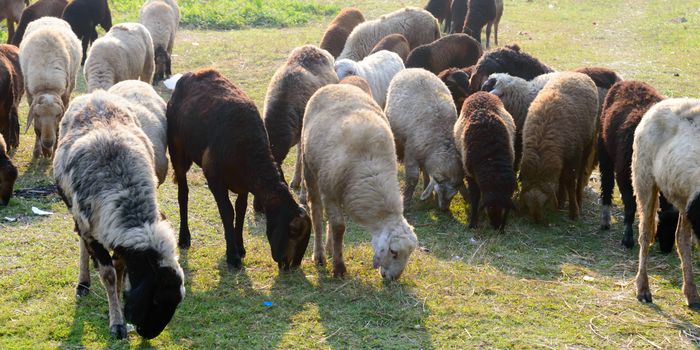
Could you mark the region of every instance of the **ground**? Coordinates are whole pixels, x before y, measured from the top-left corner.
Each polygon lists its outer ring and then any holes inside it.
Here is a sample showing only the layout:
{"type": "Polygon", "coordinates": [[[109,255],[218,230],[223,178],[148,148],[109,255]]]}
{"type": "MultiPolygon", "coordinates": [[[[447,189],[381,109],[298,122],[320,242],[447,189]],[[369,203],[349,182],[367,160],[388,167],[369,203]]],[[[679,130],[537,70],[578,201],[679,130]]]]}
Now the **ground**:
{"type": "MultiPolygon", "coordinates": [[[[467,230],[465,221],[469,209],[458,196],[452,203],[451,215],[437,211],[433,202],[421,203],[416,197],[405,215],[416,231],[420,244],[399,282],[384,283],[371,265],[372,254],[369,233],[352,224],[345,239],[345,254],[348,271],[345,279],[333,279],[328,268],[314,267],[309,248],[300,271],[280,273],[272,259],[264,233],[264,219],[248,212],[244,237],[248,254],[243,272],[228,271],[224,258],[223,230],[216,207],[199,168],[189,171],[192,248],[179,257],[187,276],[187,295],[168,328],[157,338],[146,342],[132,332],[127,340],[119,341],[109,338],[106,295],[94,272],[92,294],[76,302],[75,291],[78,272],[78,240],[69,215],[57,196],[26,193],[13,199],[9,207],[0,210],[0,348],[135,348],[325,348],[438,349],[461,348],[669,348],[698,348],[700,344],[700,315],[687,308],[681,290],[681,275],[676,254],[663,255],[653,248],[650,261],[650,281],[655,303],[647,306],[636,301],[634,282],[638,251],[621,248],[622,216],[619,200],[611,231],[598,231],[598,180],[592,179],[580,221],[568,221],[565,212],[550,212],[547,225],[537,226],[525,217],[515,217],[502,235],[489,229],[467,230]],[[55,213],[47,217],[31,216],[32,205],[55,213]],[[3,217],[20,218],[16,223],[4,222],[3,217]]],[[[506,0],[500,32],[499,44],[519,43],[523,49],[559,70],[598,64],[615,69],[625,78],[648,81],[667,96],[697,96],[700,86],[698,60],[700,45],[700,4],[681,0],[506,0]]],[[[221,31],[193,29],[197,22],[178,32],[173,72],[183,72],[206,66],[219,69],[253,98],[261,111],[268,80],[293,46],[318,42],[332,16],[318,12],[305,21],[279,22],[284,28],[264,28],[221,31]]],[[[22,138],[14,159],[21,171],[16,189],[25,190],[51,184],[51,168],[49,160],[31,160],[32,130],[22,138]]],[[[333,9],[349,4],[359,8],[371,19],[405,5],[424,5],[417,1],[321,0],[333,9]]],[[[159,204],[176,230],[179,226],[176,186],[169,181],[159,189],[159,204]]],[[[115,14],[115,23],[137,19],[138,4],[129,3],[115,14]]],[[[184,2],[207,18],[206,0],[198,8],[193,1],[184,2]]],[[[291,152],[284,165],[287,175],[291,174],[295,152],[291,152]]],[[[24,129],[27,107],[23,100],[21,115],[24,129]]],[[[77,94],[86,92],[82,74],[77,94]]]]}

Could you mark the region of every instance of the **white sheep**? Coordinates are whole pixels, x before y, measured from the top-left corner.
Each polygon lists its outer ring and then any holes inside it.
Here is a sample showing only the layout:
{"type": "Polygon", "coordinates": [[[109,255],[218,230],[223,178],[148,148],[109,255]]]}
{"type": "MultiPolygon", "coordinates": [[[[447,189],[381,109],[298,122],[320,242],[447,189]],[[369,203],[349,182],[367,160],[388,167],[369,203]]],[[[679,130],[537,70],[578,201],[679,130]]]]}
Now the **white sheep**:
{"type": "Polygon", "coordinates": [[[333,274],[341,277],[346,271],[342,250],[342,241],[345,230],[344,214],[371,232],[374,252],[373,268],[381,268],[381,275],[388,280],[399,278],[417,244],[417,237],[403,215],[403,208],[397,176],[397,164],[393,137],[388,123],[382,111],[373,99],[358,87],[346,84],[334,84],[319,89],[309,101],[304,119],[302,138],[303,175],[311,210],[315,237],[313,258],[317,264],[325,264],[325,259],[322,244],[322,219],[324,208],[329,220],[326,248],[333,253],[333,274]]]}
{"type": "Polygon", "coordinates": [[[168,160],[166,155],[167,139],[166,103],[150,85],[144,82],[136,80],[127,80],[118,83],[110,88],[108,92],[122,97],[131,103],[127,107],[134,113],[138,120],[141,128],[151,141],[154,150],[155,160],[155,170],[158,180],[159,185],[164,182],[167,174],[168,166],[168,160]]]}
{"type": "Polygon", "coordinates": [[[395,75],[399,72],[405,69],[403,61],[398,54],[386,50],[382,50],[364,58],[364,59],[358,62],[348,59],[339,59],[335,64],[335,70],[338,77],[341,80],[348,76],[356,75],[362,77],[369,83],[372,95],[377,103],[383,108],[385,107],[387,92],[390,83],[395,75]]]}
{"type": "Polygon", "coordinates": [[[421,45],[430,43],[440,38],[440,29],[437,19],[429,12],[425,10],[413,7],[407,7],[382,16],[377,19],[364,22],[356,26],[350,34],[338,59],[347,58],[356,61],[358,61],[369,55],[375,45],[385,37],[391,34],[402,34],[407,40],[411,50],[421,45]]]}
{"type": "Polygon", "coordinates": [[[456,108],[447,87],[437,76],[422,68],[410,68],[397,73],[389,87],[387,97],[386,114],[391,126],[399,156],[403,160],[406,176],[406,186],[403,194],[405,207],[409,206],[421,171],[430,177],[430,183],[424,183],[425,190],[421,196],[422,201],[427,199],[434,191],[437,195],[439,209],[448,210],[452,198],[459,190],[466,200],[466,190],[463,180],[464,176],[459,152],[455,145],[453,133],[453,128],[457,118],[456,108]]]}
{"type": "Polygon", "coordinates": [[[682,290],[690,307],[696,309],[700,308],[700,297],[693,279],[692,262],[692,234],[700,239],[700,99],[677,98],[665,100],[656,104],[644,115],[635,132],[633,145],[632,166],[632,182],[639,210],[639,264],[636,282],[638,300],[644,302],[652,302],[646,267],[649,247],[656,235],[656,225],[655,218],[658,206],[659,190],[663,193],[669,202],[681,212],[676,233],[676,243],[683,274],[682,290]]]}
{"type": "Polygon", "coordinates": [[[148,83],[152,82],[155,65],[153,43],[148,29],[139,23],[122,23],[112,27],[104,36],[94,41],[88,53],[84,68],[84,73],[89,92],[99,89],[108,89],[118,82],[131,79],[138,79],[148,83]]]}
{"type": "Polygon", "coordinates": [[[50,17],[44,17],[30,23],[20,46],[20,64],[23,74],[29,109],[25,133],[33,123],[36,136],[33,154],[35,158],[42,154],[47,157],[52,156],[56,146],[59,123],[70,100],[70,96],[75,86],[81,60],[81,44],[67,23],[61,19],[50,17]]]}
{"type": "Polygon", "coordinates": [[[145,2],[140,11],[140,23],[144,25],[149,31],[153,40],[154,50],[155,68],[154,81],[160,81],[171,75],[171,57],[176,34],[180,19],[180,15],[179,8],[175,0],[149,0],[145,2]]]}
{"type": "Polygon", "coordinates": [[[68,109],[60,127],[59,144],[53,164],[54,176],[59,193],[73,217],[76,229],[81,238],[79,283],[76,292],[80,298],[89,293],[90,279],[88,259],[90,255],[97,264],[100,278],[107,292],[110,331],[113,336],[124,339],[127,335],[125,320],[133,323],[141,336],[150,339],[160,334],[172,317],[185,292],[183,271],[178,262],[174,233],[169,224],[161,219],[156,198],[156,178],[153,168],[153,150],[147,137],[139,127],[135,116],[123,107],[130,102],[102,90],[76,98],[68,109]],[[125,271],[131,288],[125,292],[123,312],[120,299],[125,271]]]}

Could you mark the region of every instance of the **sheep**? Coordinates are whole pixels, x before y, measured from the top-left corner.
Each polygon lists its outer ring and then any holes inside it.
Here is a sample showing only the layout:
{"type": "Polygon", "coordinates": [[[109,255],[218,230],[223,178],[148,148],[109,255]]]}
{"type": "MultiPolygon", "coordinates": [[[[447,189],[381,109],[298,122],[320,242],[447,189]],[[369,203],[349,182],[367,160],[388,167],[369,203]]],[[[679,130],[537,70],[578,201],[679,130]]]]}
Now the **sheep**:
{"type": "Polygon", "coordinates": [[[424,9],[429,12],[437,19],[440,25],[443,21],[445,25],[444,29],[447,33],[451,26],[451,22],[452,16],[451,12],[452,0],[429,0],[424,9]]]}
{"type": "Polygon", "coordinates": [[[69,23],[73,31],[82,42],[82,57],[81,66],[86,62],[88,47],[98,38],[98,34],[95,28],[99,24],[105,31],[109,31],[112,26],[112,20],[111,13],[107,0],[72,0],[65,8],[61,17],[69,23]]]}
{"type": "Polygon", "coordinates": [[[136,116],[142,130],[148,137],[153,147],[155,159],[155,170],[158,180],[158,185],[162,184],[166,179],[168,167],[168,160],[166,155],[167,139],[166,103],[150,85],[144,82],[136,80],[127,80],[116,84],[107,91],[119,96],[130,102],[126,107],[136,116]]]}
{"type": "Polygon", "coordinates": [[[8,34],[7,43],[10,44],[13,36],[15,32],[15,28],[14,26],[16,22],[19,22],[23,11],[28,4],[29,6],[28,0],[2,0],[0,3],[0,21],[6,18],[7,22],[8,34]]]}
{"type": "Polygon", "coordinates": [[[366,79],[371,88],[373,98],[383,109],[386,103],[387,90],[392,79],[396,74],[405,69],[403,61],[396,53],[384,50],[368,56],[358,62],[353,61],[349,59],[339,59],[335,64],[335,71],[339,79],[352,75],[356,75],[366,79]]]}
{"type": "Polygon", "coordinates": [[[12,196],[14,184],[18,176],[18,170],[9,157],[7,146],[3,137],[0,133],[0,207],[7,206],[12,196]]]}
{"type": "Polygon", "coordinates": [[[417,237],[403,215],[403,208],[397,176],[396,153],[392,133],[385,116],[377,103],[359,88],[344,84],[334,84],[319,89],[309,101],[304,120],[302,141],[304,185],[308,194],[314,230],[314,245],[313,260],[320,265],[326,264],[322,242],[322,220],[324,209],[329,221],[327,232],[326,249],[333,252],[333,276],[340,277],[347,273],[342,251],[343,236],[345,231],[344,215],[371,232],[374,253],[373,268],[380,268],[381,277],[388,280],[398,279],[402,273],[412,252],[417,246],[417,237]]]}
{"type": "Polygon", "coordinates": [[[99,89],[107,90],[113,85],[123,80],[138,79],[147,83],[152,84],[155,66],[153,42],[147,28],[138,23],[122,23],[115,26],[101,38],[94,42],[89,52],[84,68],[84,74],[89,92],[99,89]]]}
{"type": "Polygon", "coordinates": [[[504,231],[509,211],[515,209],[512,197],[517,185],[514,167],[515,122],[497,97],[491,94],[483,92],[477,92],[469,97],[465,102],[461,113],[454,127],[454,139],[460,153],[469,188],[470,208],[469,228],[478,228],[479,212],[485,208],[488,214],[491,225],[495,230],[504,231]],[[479,203],[483,193],[483,204],[479,203]]]}
{"type": "Polygon", "coordinates": [[[175,0],[148,0],[141,9],[140,14],[140,23],[147,28],[151,35],[154,47],[155,72],[154,77],[154,82],[160,81],[172,75],[171,64],[171,57],[176,34],[180,19],[180,15],[178,6],[175,0]]]}
{"type": "Polygon", "coordinates": [[[188,225],[188,197],[187,172],[193,162],[201,167],[210,190],[216,200],[224,227],[226,246],[226,259],[229,266],[240,270],[245,252],[242,236],[248,193],[252,193],[263,205],[266,217],[267,235],[273,258],[281,269],[295,268],[300,265],[310,238],[311,221],[305,210],[296,203],[272,156],[264,124],[253,101],[241,90],[217,71],[208,69],[184,74],[177,83],[167,107],[168,145],[175,180],[178,186],[178,199],[180,210],[180,227],[179,246],[184,249],[190,247],[190,233],[188,225]],[[234,210],[229,199],[229,190],[238,194],[235,205],[235,227],[234,222],[234,210]]]}
{"type": "Polygon", "coordinates": [[[403,195],[404,207],[409,207],[421,171],[430,177],[430,182],[425,182],[425,189],[420,199],[425,201],[434,191],[437,196],[439,209],[444,211],[449,210],[450,202],[459,189],[466,199],[466,189],[463,181],[464,175],[460,161],[460,156],[454,142],[453,127],[458,116],[449,91],[442,81],[433,74],[421,68],[411,68],[398,73],[391,82],[387,96],[387,103],[385,112],[394,135],[398,158],[403,161],[405,168],[406,183],[403,195]]]}
{"type": "Polygon", "coordinates": [[[21,15],[17,29],[12,37],[11,44],[19,47],[25,33],[28,24],[42,17],[48,16],[60,18],[68,2],[65,0],[40,0],[35,3],[25,8],[21,15]]]}
{"type": "Polygon", "coordinates": [[[403,35],[399,34],[390,34],[385,37],[376,44],[371,51],[370,54],[371,55],[382,50],[394,52],[400,56],[403,62],[405,62],[410,52],[410,48],[407,39],[403,35]]]}
{"type": "Polygon", "coordinates": [[[453,0],[451,7],[451,26],[449,30],[450,34],[456,33],[460,33],[463,31],[465,19],[466,19],[468,0],[453,0]]]}
{"type": "Polygon", "coordinates": [[[632,183],[639,211],[639,266],[636,278],[637,298],[640,302],[652,302],[646,267],[649,247],[656,234],[655,229],[655,213],[660,192],[664,193],[670,204],[682,211],[679,220],[675,239],[683,273],[683,282],[682,289],[687,301],[688,306],[694,309],[700,309],[700,297],[693,279],[692,264],[692,237],[694,231],[696,239],[700,237],[700,144],[700,134],[698,127],[700,123],[700,99],[675,98],[661,101],[649,109],[642,118],[634,134],[632,162],[632,183]]]}
{"type": "Polygon", "coordinates": [[[432,42],[440,38],[441,34],[438,22],[429,12],[415,7],[407,7],[380,17],[380,18],[362,23],[355,27],[350,34],[338,59],[344,58],[358,61],[368,56],[374,46],[382,39],[388,35],[396,33],[401,34],[407,39],[411,50],[418,46],[432,42]]]}
{"type": "MultiPolygon", "coordinates": [[[[334,59],[328,52],[313,45],[306,45],[292,50],[284,64],[278,68],[269,83],[265,99],[264,117],[265,127],[268,133],[271,150],[275,161],[279,166],[280,174],[283,174],[281,166],[291,147],[299,143],[305,107],[309,99],[317,89],[325,85],[337,83],[338,77],[333,69],[334,59]]],[[[299,188],[301,177],[300,151],[297,147],[297,158],[294,175],[291,184],[291,188],[299,188]]],[[[260,203],[256,199],[255,207],[260,209],[260,203]]]]}
{"type": "Polygon", "coordinates": [[[344,8],[334,19],[329,25],[324,34],[318,47],[328,51],[335,59],[339,56],[345,45],[347,38],[356,26],[365,21],[364,17],[358,9],[354,8],[344,8]]]}
{"type": "MultiPolygon", "coordinates": [[[[469,0],[468,2],[465,22],[463,24],[463,33],[467,34],[472,37],[478,42],[481,43],[481,31],[487,24],[495,22],[495,19],[497,15],[497,10],[495,0],[469,0]]],[[[486,35],[487,42],[486,46],[488,49],[489,45],[490,27],[488,27],[489,31],[486,35]]]]}
{"type": "Polygon", "coordinates": [[[523,129],[523,153],[520,167],[521,189],[521,205],[529,209],[530,214],[536,222],[541,223],[543,219],[543,209],[546,204],[553,203],[555,207],[561,206],[568,195],[569,205],[569,217],[573,220],[578,218],[584,189],[594,166],[594,150],[597,134],[597,93],[594,82],[587,76],[580,73],[566,72],[558,74],[549,81],[531,104],[523,129]]]}
{"type": "Polygon", "coordinates": [[[601,114],[604,101],[609,89],[616,83],[622,80],[615,72],[607,68],[601,67],[581,67],[573,70],[573,71],[585,74],[593,80],[597,88],[599,99],[599,115],[601,114]]]}
{"type": "Polygon", "coordinates": [[[371,88],[368,82],[363,78],[359,76],[357,76],[352,75],[346,77],[339,82],[339,84],[347,84],[355,86],[359,88],[365,92],[370,96],[372,96],[371,88]]]}
{"type": "Polygon", "coordinates": [[[420,46],[411,51],[406,61],[406,68],[423,68],[430,71],[436,75],[443,70],[453,67],[461,68],[471,66],[477,63],[483,52],[480,44],[471,37],[465,34],[450,34],[431,43],[420,46]]]}
{"type": "Polygon", "coordinates": [[[526,80],[531,80],[540,75],[553,72],[554,70],[530,55],[522,51],[518,45],[512,45],[501,48],[494,49],[485,53],[479,60],[476,65],[470,80],[470,93],[479,91],[482,85],[492,73],[507,73],[513,76],[521,77],[526,80]]]}
{"type": "Polygon", "coordinates": [[[34,122],[34,130],[36,135],[33,156],[38,158],[41,154],[46,157],[52,157],[56,145],[59,123],[69,102],[71,94],[75,87],[80,63],[80,42],[65,21],[51,17],[44,17],[30,23],[20,46],[20,63],[23,74],[29,109],[25,133],[34,122]]]}
{"type": "Polygon", "coordinates": [[[494,29],[494,41],[496,46],[498,46],[498,27],[502,16],[504,11],[504,0],[495,0],[496,11],[496,15],[494,19],[488,22],[486,28],[486,35],[487,47],[489,47],[489,42],[491,30],[492,26],[494,29]]]}
{"type": "Polygon", "coordinates": [[[454,67],[444,70],[437,75],[443,83],[447,86],[451,93],[452,97],[457,109],[457,114],[460,115],[462,106],[466,98],[470,95],[469,90],[469,80],[473,71],[474,66],[463,68],[454,68],[454,67]]]}
{"type": "Polygon", "coordinates": [[[12,45],[4,44],[0,44],[0,96],[2,96],[2,101],[0,101],[0,134],[6,137],[9,148],[18,148],[20,137],[20,130],[18,109],[24,90],[24,82],[19,60],[19,49],[12,45]]]}
{"type": "Polygon", "coordinates": [[[76,292],[79,298],[89,294],[90,280],[88,257],[92,257],[107,293],[109,308],[109,325],[111,335],[118,338],[127,338],[126,321],[135,325],[137,333],[148,340],[159,335],[169,322],[185,294],[183,271],[178,262],[174,233],[169,224],[161,220],[156,195],[156,180],[153,168],[153,151],[145,134],[140,130],[134,116],[122,106],[129,103],[120,98],[102,91],[77,97],[70,105],[61,123],[58,146],[53,163],[54,178],[60,195],[73,217],[76,231],[80,237],[80,270],[76,292]],[[128,277],[127,289],[124,294],[124,309],[121,304],[124,273],[128,277]]]}

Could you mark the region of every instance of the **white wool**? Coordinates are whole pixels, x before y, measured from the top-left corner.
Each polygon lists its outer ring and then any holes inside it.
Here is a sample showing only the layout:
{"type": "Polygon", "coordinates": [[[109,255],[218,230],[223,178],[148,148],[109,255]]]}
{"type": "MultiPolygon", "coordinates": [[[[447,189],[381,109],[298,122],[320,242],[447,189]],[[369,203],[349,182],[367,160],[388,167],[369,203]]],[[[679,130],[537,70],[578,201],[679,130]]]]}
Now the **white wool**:
{"type": "Polygon", "coordinates": [[[364,58],[363,60],[356,62],[349,59],[341,59],[335,62],[335,67],[336,73],[340,80],[351,75],[356,75],[362,77],[369,83],[372,95],[377,103],[384,109],[386,102],[386,96],[389,85],[394,76],[405,68],[403,61],[396,53],[386,50],[382,50],[364,58]]]}

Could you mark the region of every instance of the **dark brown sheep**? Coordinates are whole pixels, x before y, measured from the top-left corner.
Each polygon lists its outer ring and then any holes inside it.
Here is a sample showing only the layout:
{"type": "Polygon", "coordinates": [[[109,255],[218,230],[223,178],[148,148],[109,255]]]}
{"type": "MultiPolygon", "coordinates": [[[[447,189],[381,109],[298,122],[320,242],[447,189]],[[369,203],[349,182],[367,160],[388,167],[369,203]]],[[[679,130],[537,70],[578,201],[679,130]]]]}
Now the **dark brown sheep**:
{"type": "Polygon", "coordinates": [[[411,50],[407,39],[401,34],[396,33],[384,37],[381,41],[376,44],[370,53],[370,55],[379,51],[385,50],[397,53],[401,58],[405,62],[411,50]]]}
{"type": "Polygon", "coordinates": [[[469,228],[476,228],[478,224],[479,212],[485,209],[488,214],[491,224],[494,229],[502,231],[506,224],[508,213],[515,208],[512,197],[517,185],[514,167],[514,144],[515,128],[513,119],[505,109],[498,97],[485,92],[477,92],[469,97],[464,103],[461,114],[455,125],[454,133],[455,141],[460,152],[469,189],[470,205],[469,228]]]}
{"type": "Polygon", "coordinates": [[[65,21],[69,23],[73,31],[78,38],[82,40],[82,44],[83,52],[81,64],[84,64],[87,57],[87,50],[89,45],[97,39],[98,35],[95,28],[98,24],[106,31],[110,30],[112,26],[111,12],[107,0],[72,0],[65,8],[62,17],[65,21]]]}
{"type": "Polygon", "coordinates": [[[68,2],[65,0],[40,0],[25,9],[22,13],[17,29],[12,38],[11,44],[19,47],[24,35],[27,25],[31,22],[39,18],[46,16],[61,18],[64,10],[68,2]]]}
{"type": "Polygon", "coordinates": [[[346,84],[355,86],[366,92],[369,96],[372,96],[371,89],[371,88],[368,82],[363,78],[359,76],[355,75],[351,75],[346,77],[339,82],[339,84],[346,84]]]}
{"type": "Polygon", "coordinates": [[[474,65],[482,55],[483,51],[480,44],[466,34],[451,34],[437,40],[432,43],[420,46],[416,48],[411,52],[406,60],[406,68],[423,68],[436,74],[451,67],[463,68],[474,65]]]}
{"type": "Polygon", "coordinates": [[[505,73],[522,78],[526,80],[530,80],[542,74],[553,72],[554,70],[537,59],[530,55],[522,51],[520,47],[516,44],[487,51],[479,60],[476,65],[472,76],[471,76],[469,88],[471,93],[475,92],[480,90],[482,85],[492,73],[505,73]]]}
{"type": "MultiPolygon", "coordinates": [[[[481,32],[484,26],[495,21],[497,13],[496,5],[494,0],[469,0],[467,8],[467,12],[465,21],[463,25],[463,32],[471,36],[481,44],[481,32]]],[[[488,46],[488,35],[487,33],[487,48],[488,46]]]]}
{"type": "MultiPolygon", "coordinates": [[[[633,152],[633,142],[635,130],[646,112],[655,104],[664,99],[652,86],[640,81],[623,81],[613,85],[605,99],[601,116],[601,126],[598,147],[598,154],[601,176],[601,199],[602,203],[601,218],[601,229],[610,229],[610,209],[614,185],[616,181],[624,203],[624,221],[625,229],[622,244],[630,249],[634,246],[633,227],[637,205],[633,190],[631,174],[631,167],[633,152]]],[[[662,195],[657,234],[661,250],[667,253],[673,250],[675,227],[678,220],[678,212],[666,200],[662,195]]]]}
{"type": "Polygon", "coordinates": [[[606,96],[610,88],[616,83],[622,80],[615,72],[607,68],[601,67],[581,67],[573,70],[575,72],[583,73],[591,78],[594,82],[597,88],[599,97],[599,116],[601,113],[603,104],[606,96]]]}
{"type": "Polygon", "coordinates": [[[344,8],[332,21],[324,33],[319,46],[331,53],[334,58],[337,58],[343,50],[346,41],[349,35],[357,25],[365,21],[365,20],[361,12],[355,8],[344,8]]]}
{"type": "Polygon", "coordinates": [[[444,29],[445,33],[449,31],[451,27],[452,14],[451,13],[452,0],[429,0],[424,9],[429,12],[437,19],[439,24],[445,23],[444,29]]]}
{"type": "Polygon", "coordinates": [[[5,0],[0,2],[0,21],[7,19],[7,32],[8,34],[7,41],[8,45],[10,43],[15,31],[15,23],[20,21],[21,16],[22,12],[29,4],[29,0],[5,0]]]}
{"type": "Polygon", "coordinates": [[[18,172],[17,169],[10,159],[7,153],[7,148],[3,137],[0,133],[0,206],[6,206],[9,202],[12,196],[14,184],[18,176],[18,172]]]}
{"type": "Polygon", "coordinates": [[[24,88],[23,77],[19,61],[19,50],[16,46],[5,44],[1,44],[0,50],[0,134],[4,136],[9,148],[15,148],[19,146],[20,129],[18,111],[18,107],[24,92],[24,88]]]}
{"type": "Polygon", "coordinates": [[[458,115],[461,113],[461,109],[464,102],[469,95],[469,80],[473,71],[474,66],[463,68],[451,68],[444,70],[437,75],[446,85],[450,91],[454,102],[457,109],[458,115]]]}
{"type": "Polygon", "coordinates": [[[463,29],[466,17],[467,11],[467,6],[468,0],[453,0],[451,7],[451,25],[448,33],[461,33],[463,29]]]}
{"type": "Polygon", "coordinates": [[[227,263],[234,268],[241,268],[245,252],[242,234],[248,194],[252,194],[261,201],[266,217],[266,230],[273,258],[281,269],[299,266],[310,238],[311,222],[305,210],[297,204],[284,181],[272,156],[264,124],[254,103],[245,93],[215,70],[201,70],[193,73],[186,73],[178,82],[167,107],[168,135],[168,148],[178,188],[178,200],[180,208],[180,223],[179,246],[187,249],[190,245],[190,233],[188,225],[188,190],[186,174],[193,162],[202,167],[209,188],[216,200],[224,227],[225,234],[227,263]],[[234,224],[234,210],[229,199],[229,191],[237,193],[234,224]]]}

